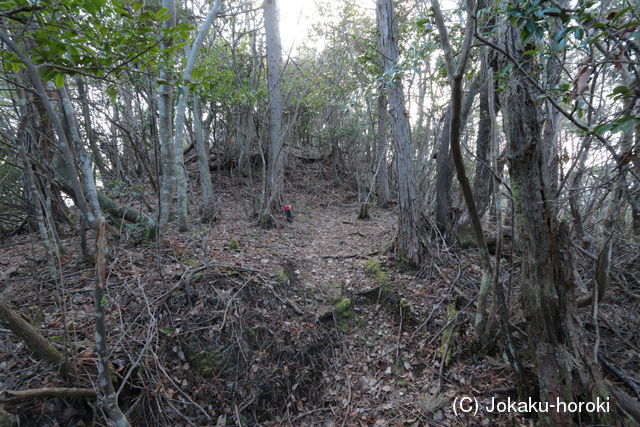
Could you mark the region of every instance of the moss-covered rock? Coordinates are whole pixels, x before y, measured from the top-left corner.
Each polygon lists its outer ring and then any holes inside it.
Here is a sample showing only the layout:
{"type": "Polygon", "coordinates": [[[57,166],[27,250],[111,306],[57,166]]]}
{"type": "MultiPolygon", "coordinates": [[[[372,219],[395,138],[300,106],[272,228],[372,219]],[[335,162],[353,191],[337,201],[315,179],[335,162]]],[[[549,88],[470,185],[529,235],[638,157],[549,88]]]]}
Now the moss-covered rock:
{"type": "Polygon", "coordinates": [[[387,273],[382,267],[377,258],[371,258],[367,260],[364,266],[365,274],[369,277],[375,280],[378,285],[382,285],[386,284],[389,280],[387,273]]]}
{"type": "Polygon", "coordinates": [[[449,365],[453,353],[451,344],[452,338],[457,337],[458,335],[454,318],[458,315],[454,301],[447,306],[447,321],[452,323],[445,329],[442,335],[441,344],[438,351],[439,356],[443,359],[445,368],[449,365]]]}
{"type": "Polygon", "coordinates": [[[352,301],[347,297],[341,296],[334,301],[335,313],[339,329],[344,332],[349,332],[349,322],[353,315],[352,301]]]}

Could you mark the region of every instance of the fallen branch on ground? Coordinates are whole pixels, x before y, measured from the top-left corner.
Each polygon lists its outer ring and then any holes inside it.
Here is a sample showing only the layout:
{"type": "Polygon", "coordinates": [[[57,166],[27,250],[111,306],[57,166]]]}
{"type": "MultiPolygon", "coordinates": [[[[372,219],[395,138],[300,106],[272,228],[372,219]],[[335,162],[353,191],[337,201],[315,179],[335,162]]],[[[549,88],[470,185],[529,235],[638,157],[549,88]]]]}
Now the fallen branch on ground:
{"type": "Polygon", "coordinates": [[[598,355],[598,359],[606,369],[612,373],[626,384],[630,388],[635,392],[638,397],[640,397],[640,386],[636,380],[628,375],[621,369],[614,365],[608,361],[599,353],[598,355]]]}
{"type": "Polygon", "coordinates": [[[3,392],[3,396],[0,401],[8,402],[12,402],[38,398],[49,398],[53,397],[68,398],[92,398],[96,397],[96,393],[95,389],[83,388],[47,387],[42,388],[21,390],[7,390],[3,392]]]}

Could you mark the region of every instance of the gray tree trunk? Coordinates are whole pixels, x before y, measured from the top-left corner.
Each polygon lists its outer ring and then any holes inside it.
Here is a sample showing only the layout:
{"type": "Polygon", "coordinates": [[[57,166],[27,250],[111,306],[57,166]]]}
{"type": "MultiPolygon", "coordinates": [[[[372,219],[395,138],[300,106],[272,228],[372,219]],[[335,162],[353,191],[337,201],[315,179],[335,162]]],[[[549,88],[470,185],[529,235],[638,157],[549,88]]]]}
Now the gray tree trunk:
{"type": "MultiPolygon", "coordinates": [[[[548,402],[575,400],[590,401],[610,394],[590,349],[585,348],[586,341],[576,317],[576,299],[568,227],[559,222],[548,179],[549,173],[542,139],[542,115],[535,86],[522,73],[532,74],[535,65],[523,57],[518,30],[509,26],[503,36],[503,49],[517,61],[519,71],[512,74],[501,96],[501,102],[507,146],[507,152],[513,197],[522,252],[521,302],[525,319],[529,346],[537,374],[541,401],[548,402]]],[[[541,423],[570,426],[573,422],[571,413],[552,411],[548,414],[541,414],[541,423]]],[[[610,414],[593,414],[605,423],[610,414]]]]}
{"type": "MultiPolygon", "coordinates": [[[[451,112],[449,108],[447,111],[443,129],[438,144],[438,148],[436,172],[436,222],[442,234],[446,237],[451,237],[455,234],[454,229],[458,219],[452,205],[452,186],[454,174],[454,166],[450,151],[450,138],[451,112]]],[[[467,90],[463,97],[461,117],[462,121],[462,131],[463,133],[470,114],[474,99],[479,90],[482,79],[478,73],[468,85],[467,90]]]]}
{"type": "Polygon", "coordinates": [[[259,220],[263,227],[272,227],[276,224],[273,215],[282,201],[284,188],[283,184],[284,178],[284,161],[282,123],[281,67],[281,44],[278,23],[278,14],[276,0],[265,0],[263,5],[266,37],[267,72],[269,109],[269,145],[266,178],[264,187],[261,214],[259,220]]]}
{"type": "Polygon", "coordinates": [[[209,157],[208,142],[204,138],[204,132],[202,120],[201,102],[198,94],[196,93],[193,100],[194,131],[195,137],[195,145],[197,153],[201,188],[203,197],[202,218],[204,220],[214,219],[215,213],[211,175],[209,167],[209,157]]]}
{"type": "Polygon", "coordinates": [[[395,144],[399,200],[399,218],[397,244],[398,260],[416,266],[420,264],[425,254],[425,248],[421,240],[422,222],[419,210],[419,204],[416,197],[417,189],[414,170],[413,151],[409,125],[406,113],[400,72],[397,68],[398,52],[398,42],[395,27],[395,22],[392,0],[377,0],[377,19],[380,39],[383,50],[385,78],[392,78],[392,82],[386,82],[389,98],[389,106],[392,122],[393,136],[395,144]]]}
{"type": "Polygon", "coordinates": [[[179,228],[180,231],[188,231],[187,175],[183,157],[184,123],[186,111],[186,105],[189,98],[190,87],[189,84],[198,54],[204,39],[220,9],[223,0],[217,0],[211,8],[205,21],[199,30],[193,43],[188,50],[186,65],[182,75],[182,83],[176,111],[175,130],[175,152],[177,192],[177,209],[179,228]]]}
{"type": "Polygon", "coordinates": [[[489,48],[484,48],[482,55],[481,73],[483,76],[483,82],[481,86],[479,97],[479,122],[476,143],[476,163],[475,174],[473,182],[473,193],[476,204],[478,214],[481,218],[488,209],[491,197],[491,185],[492,181],[491,166],[493,160],[490,156],[494,139],[493,124],[494,117],[490,114],[489,98],[489,94],[494,82],[487,74],[488,65],[486,56],[489,48]]]}
{"type": "Polygon", "coordinates": [[[62,124],[54,110],[49,100],[45,86],[33,62],[24,53],[4,30],[0,30],[0,37],[7,45],[21,60],[25,64],[30,78],[40,102],[53,126],[56,133],[58,145],[69,170],[70,175],[69,180],[75,196],[76,204],[89,224],[95,225],[96,219],[91,210],[85,198],[84,192],[77,171],[73,155],[70,148],[70,144],[62,124]]]}
{"type": "Polygon", "coordinates": [[[378,131],[376,137],[376,171],[375,180],[376,196],[378,204],[385,206],[390,200],[389,181],[387,158],[388,134],[388,109],[387,111],[388,101],[385,94],[379,94],[377,101],[377,113],[378,131]]]}
{"type": "Polygon", "coordinates": [[[77,122],[73,108],[65,85],[58,90],[64,119],[64,126],[71,137],[72,143],[79,159],[80,169],[80,178],[81,176],[84,191],[88,200],[88,204],[95,218],[101,217],[101,212],[97,195],[97,190],[92,166],[81,139],[77,122]]]}
{"type": "MultiPolygon", "coordinates": [[[[171,84],[172,74],[170,68],[171,61],[170,57],[165,65],[161,66],[159,78],[162,82],[159,89],[158,110],[159,115],[158,130],[161,150],[162,164],[162,181],[160,191],[160,199],[157,225],[159,236],[165,228],[166,228],[171,210],[173,196],[175,188],[176,174],[176,155],[174,141],[172,136],[173,132],[172,125],[172,109],[173,87],[171,84]]],[[[163,22],[163,28],[169,28],[175,26],[176,19],[175,14],[175,4],[174,0],[162,0],[162,6],[168,10],[171,17],[163,22]]],[[[168,47],[173,41],[163,42],[163,47],[168,47]]]]}
{"type": "Polygon", "coordinates": [[[78,90],[78,94],[81,105],[85,131],[93,157],[93,159],[103,180],[107,180],[109,173],[103,159],[96,139],[96,135],[92,123],[90,111],[89,98],[86,92],[84,81],[81,76],[77,76],[75,80],[78,90]]]}

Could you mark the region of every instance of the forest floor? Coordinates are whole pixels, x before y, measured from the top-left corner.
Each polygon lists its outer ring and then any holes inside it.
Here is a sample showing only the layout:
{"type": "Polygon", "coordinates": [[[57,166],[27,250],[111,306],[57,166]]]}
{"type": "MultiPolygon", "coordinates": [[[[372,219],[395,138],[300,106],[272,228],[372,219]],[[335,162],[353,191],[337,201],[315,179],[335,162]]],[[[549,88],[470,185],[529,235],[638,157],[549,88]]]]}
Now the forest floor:
{"type": "MultiPolygon", "coordinates": [[[[508,363],[497,345],[478,345],[473,342],[473,308],[481,273],[474,249],[434,249],[433,259],[418,271],[401,271],[391,249],[397,222],[397,207],[371,208],[371,220],[357,220],[359,205],[355,193],[325,177],[319,164],[313,164],[296,169],[301,175],[287,181],[287,202],[293,205],[295,219],[289,224],[282,217],[277,228],[268,231],[258,227],[250,206],[256,190],[226,176],[222,182],[222,210],[218,221],[208,224],[194,224],[191,233],[170,233],[158,242],[138,242],[133,235],[123,239],[111,238],[108,277],[109,346],[121,405],[135,425],[482,425],[529,424],[524,415],[483,413],[455,415],[451,404],[456,397],[471,396],[486,404],[494,397],[504,400],[515,393],[508,363]]],[[[78,367],[77,386],[90,388],[95,377],[93,284],[93,267],[80,258],[77,233],[68,228],[61,237],[67,253],[60,260],[60,277],[57,284],[42,280],[47,270],[43,251],[36,235],[17,236],[0,246],[0,269],[4,285],[1,295],[62,349],[66,348],[78,367]]],[[[50,368],[38,361],[14,335],[0,330],[0,391],[65,385],[50,368]]],[[[6,402],[5,409],[19,415],[24,425],[88,425],[96,416],[96,408],[88,401],[57,398],[6,402]]],[[[628,355],[637,365],[637,353],[628,355]]]]}

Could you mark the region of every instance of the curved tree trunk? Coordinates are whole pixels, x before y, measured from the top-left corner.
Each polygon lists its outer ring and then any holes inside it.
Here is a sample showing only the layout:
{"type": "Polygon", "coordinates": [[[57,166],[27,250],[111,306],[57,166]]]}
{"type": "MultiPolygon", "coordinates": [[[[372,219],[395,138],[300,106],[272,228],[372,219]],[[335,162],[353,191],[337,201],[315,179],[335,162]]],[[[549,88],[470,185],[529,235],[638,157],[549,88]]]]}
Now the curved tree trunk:
{"type": "MultiPolygon", "coordinates": [[[[96,285],[95,289],[96,323],[96,345],[99,358],[98,368],[100,375],[99,385],[103,393],[103,407],[113,423],[119,427],[128,427],[129,423],[118,407],[117,396],[114,391],[109,372],[104,303],[103,298],[106,284],[105,263],[106,240],[105,221],[100,210],[95,182],[91,165],[80,140],[73,110],[64,86],[58,92],[67,129],[66,130],[52,106],[43,82],[33,62],[10,37],[5,31],[0,29],[0,37],[21,60],[27,68],[32,83],[49,120],[53,123],[60,148],[64,159],[75,201],[83,216],[83,220],[92,225],[96,233],[96,285]],[[69,145],[75,141],[80,161],[80,172],[76,168],[76,163],[69,145]],[[84,189],[79,177],[83,177],[84,189]],[[70,140],[67,134],[71,134],[73,141],[70,140]],[[89,198],[89,203],[85,197],[86,193],[89,198]]],[[[5,305],[0,305],[0,317],[4,317],[14,325],[15,330],[25,341],[30,340],[45,360],[54,361],[59,358],[51,345],[35,331],[16,319],[13,312],[5,305]]]]}
{"type": "Polygon", "coordinates": [[[187,103],[189,96],[190,88],[189,84],[198,54],[204,39],[220,9],[223,0],[217,0],[211,8],[205,21],[199,30],[192,45],[188,50],[187,61],[182,77],[183,83],[180,87],[180,93],[176,110],[175,129],[175,135],[174,140],[175,152],[177,192],[177,212],[178,216],[179,230],[184,232],[189,230],[188,217],[187,184],[187,174],[183,157],[184,122],[186,113],[187,103]]]}

